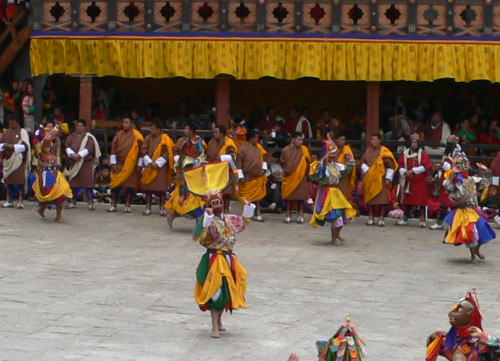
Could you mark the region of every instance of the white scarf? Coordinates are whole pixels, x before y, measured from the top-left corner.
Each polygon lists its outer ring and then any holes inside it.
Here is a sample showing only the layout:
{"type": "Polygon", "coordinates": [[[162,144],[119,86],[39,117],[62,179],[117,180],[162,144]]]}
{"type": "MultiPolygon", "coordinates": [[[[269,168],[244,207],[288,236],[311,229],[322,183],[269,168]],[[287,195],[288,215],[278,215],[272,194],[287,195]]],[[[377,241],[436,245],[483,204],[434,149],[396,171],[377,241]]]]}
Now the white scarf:
{"type": "MultiPolygon", "coordinates": [[[[91,138],[94,143],[95,150],[94,161],[94,167],[99,164],[99,159],[101,155],[101,151],[100,150],[99,145],[96,139],[92,134],[87,132],[79,148],[78,153],[82,151],[86,148],[89,138],[91,138]]],[[[85,159],[82,156],[68,171],[68,177],[70,181],[77,176],[82,166],[85,159]]]]}
{"type": "MultiPolygon", "coordinates": [[[[12,156],[8,159],[3,159],[3,178],[4,180],[9,176],[19,169],[23,162],[23,154],[13,152],[12,156]]],[[[20,139],[17,144],[21,144],[24,143],[26,148],[25,177],[27,178],[29,174],[30,167],[31,161],[31,152],[29,136],[25,129],[21,128],[20,133],[20,139]]]]}

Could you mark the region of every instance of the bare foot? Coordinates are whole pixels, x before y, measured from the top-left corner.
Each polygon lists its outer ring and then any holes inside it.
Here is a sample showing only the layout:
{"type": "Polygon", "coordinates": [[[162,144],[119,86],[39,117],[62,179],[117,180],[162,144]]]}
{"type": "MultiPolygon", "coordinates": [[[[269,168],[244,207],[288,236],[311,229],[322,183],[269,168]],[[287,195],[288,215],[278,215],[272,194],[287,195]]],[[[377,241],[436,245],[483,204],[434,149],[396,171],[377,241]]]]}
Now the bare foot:
{"type": "Polygon", "coordinates": [[[339,236],[338,239],[342,242],[346,242],[346,239],[342,237],[339,236]]]}
{"type": "Polygon", "coordinates": [[[297,354],[293,353],[289,356],[288,361],[299,361],[299,356],[297,354]]]}
{"type": "Polygon", "coordinates": [[[54,220],[55,222],[60,223],[61,221],[61,216],[59,215],[57,216],[56,216],[54,220]]]}
{"type": "Polygon", "coordinates": [[[173,224],[174,216],[172,213],[168,213],[167,218],[167,223],[169,227],[172,231],[173,228],[173,224]]]}
{"type": "Polygon", "coordinates": [[[343,243],[340,239],[336,239],[331,241],[332,245],[337,246],[342,246],[343,244],[343,243]]]}
{"type": "Polygon", "coordinates": [[[478,263],[478,259],[474,256],[472,256],[471,259],[471,263],[476,264],[478,263]]]}
{"type": "Polygon", "coordinates": [[[485,260],[485,258],[484,254],[481,253],[477,247],[475,250],[475,253],[480,260],[485,260]]]}
{"type": "Polygon", "coordinates": [[[212,332],[211,337],[214,338],[220,338],[220,334],[218,329],[213,329],[212,332]]]}
{"type": "Polygon", "coordinates": [[[46,210],[44,209],[40,207],[39,207],[37,211],[39,215],[43,218],[45,218],[44,212],[46,210]]]}

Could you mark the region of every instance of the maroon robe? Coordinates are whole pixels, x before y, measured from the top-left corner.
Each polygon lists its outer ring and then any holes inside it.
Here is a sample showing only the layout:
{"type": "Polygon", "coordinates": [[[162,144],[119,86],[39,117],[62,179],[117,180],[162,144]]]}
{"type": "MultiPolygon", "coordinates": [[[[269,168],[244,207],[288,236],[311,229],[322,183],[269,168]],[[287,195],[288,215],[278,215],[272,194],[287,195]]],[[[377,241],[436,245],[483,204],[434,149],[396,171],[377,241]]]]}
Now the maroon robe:
{"type": "MultiPolygon", "coordinates": [[[[94,184],[94,176],[95,154],[95,145],[93,139],[89,137],[85,147],[89,154],[85,157],[82,165],[78,173],[70,182],[71,188],[93,188],[94,184]]],[[[78,153],[82,142],[86,135],[86,133],[79,134],[81,133],[74,132],[67,137],[66,142],[66,148],[70,148],[74,153],[78,153]]],[[[76,161],[68,157],[70,169],[76,162],[76,161]]]]}
{"type": "MultiPolygon", "coordinates": [[[[301,161],[303,156],[303,152],[302,147],[296,147],[292,145],[287,145],[283,150],[281,154],[280,160],[283,168],[284,174],[287,176],[291,174],[296,170],[299,165],[301,161]]],[[[298,186],[285,200],[288,201],[304,201],[308,199],[308,191],[307,178],[308,171],[303,178],[298,186]]]]}
{"type": "MultiPolygon", "coordinates": [[[[23,142],[19,143],[21,139],[21,128],[19,127],[14,129],[8,128],[5,133],[0,139],[0,143],[10,144],[8,145],[22,144],[26,147],[26,151],[22,153],[23,161],[19,168],[11,174],[5,179],[5,185],[25,185],[26,181],[26,163],[27,157],[28,145],[23,142]]],[[[6,149],[2,152],[2,159],[9,159],[14,153],[14,149],[6,149]]]]}
{"type": "MultiPolygon", "coordinates": [[[[149,184],[145,184],[141,183],[141,190],[149,192],[166,192],[169,185],[169,178],[170,164],[166,163],[162,167],[158,169],[158,174],[156,178],[149,184]]],[[[153,155],[155,151],[160,144],[162,139],[162,134],[158,135],[153,134],[149,134],[145,139],[142,149],[142,157],[149,156],[154,163],[153,155]]],[[[161,155],[168,163],[169,157],[169,151],[167,145],[162,145],[161,155]]]]}
{"type": "MultiPolygon", "coordinates": [[[[386,205],[390,203],[390,191],[386,185],[385,187],[385,173],[383,182],[384,185],[381,192],[376,196],[367,204],[368,206],[377,205],[386,205]]],[[[366,163],[369,167],[377,160],[381,152],[382,146],[376,149],[370,146],[366,150],[364,154],[361,159],[361,163],[366,163]]],[[[388,158],[384,158],[384,163],[385,169],[390,168],[394,168],[392,159],[388,158]]]]}
{"type": "Polygon", "coordinates": [[[238,168],[242,170],[244,174],[244,181],[247,182],[263,176],[263,158],[257,145],[253,145],[249,142],[246,142],[240,147],[237,159],[238,168]]]}
{"type": "MultiPolygon", "coordinates": [[[[399,157],[398,161],[400,169],[412,170],[412,168],[422,166],[426,169],[422,174],[413,174],[410,185],[410,193],[405,193],[405,189],[401,189],[400,192],[404,193],[403,203],[405,205],[424,206],[428,206],[428,196],[429,198],[428,190],[429,188],[426,180],[428,171],[432,170],[432,162],[427,152],[421,149],[420,163],[417,157],[407,158],[406,165],[404,161],[405,154],[403,152],[399,157]]],[[[405,176],[400,174],[401,177],[405,176]]]]}
{"type": "MultiPolygon", "coordinates": [[[[128,130],[130,131],[121,130],[117,132],[113,139],[112,144],[111,154],[115,154],[117,159],[117,163],[115,166],[118,172],[122,169],[135,141],[135,137],[134,133],[132,129],[128,130]]],[[[136,169],[128,179],[119,186],[125,188],[131,188],[136,190],[139,188],[140,178],[140,169],[136,164],[136,169]]],[[[142,145],[139,141],[139,157],[141,150],[142,145]]]]}

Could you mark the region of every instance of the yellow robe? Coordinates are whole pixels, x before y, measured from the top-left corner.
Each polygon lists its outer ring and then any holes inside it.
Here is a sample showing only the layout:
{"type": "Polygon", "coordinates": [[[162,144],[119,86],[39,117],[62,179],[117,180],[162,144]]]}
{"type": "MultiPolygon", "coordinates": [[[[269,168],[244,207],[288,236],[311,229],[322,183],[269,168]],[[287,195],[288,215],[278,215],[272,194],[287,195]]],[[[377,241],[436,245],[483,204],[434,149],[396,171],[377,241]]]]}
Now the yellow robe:
{"type": "MultiPolygon", "coordinates": [[[[249,181],[240,182],[238,191],[239,195],[236,197],[243,202],[245,200],[249,202],[256,202],[262,200],[267,194],[267,176],[263,175],[259,177],[249,181]]],[[[261,144],[257,143],[257,147],[261,155],[262,159],[268,153],[261,144]]]]}
{"type": "MultiPolygon", "coordinates": [[[[344,145],[342,152],[338,157],[338,162],[344,164],[348,163],[347,162],[346,155],[350,155],[354,161],[355,158],[353,152],[349,145],[344,145]]],[[[349,178],[349,184],[350,190],[351,192],[354,188],[355,190],[356,182],[356,167],[353,167],[351,174],[349,178]]]]}
{"type": "Polygon", "coordinates": [[[383,159],[386,158],[390,158],[393,162],[394,167],[394,171],[396,171],[398,167],[398,163],[390,150],[383,146],[382,145],[380,154],[370,167],[365,176],[363,180],[364,184],[364,199],[365,203],[369,202],[382,192],[384,185],[384,176],[386,171],[383,159]]]}
{"type": "MultiPolygon", "coordinates": [[[[169,184],[173,178],[173,166],[174,164],[173,151],[175,144],[169,135],[163,133],[160,144],[156,148],[154,152],[152,157],[152,161],[154,162],[161,157],[161,151],[163,146],[166,146],[168,150],[169,160],[168,158],[169,174],[169,184]]],[[[159,169],[154,167],[147,167],[143,172],[141,180],[142,184],[149,184],[155,180],[159,173],[159,169]]]]}
{"type": "Polygon", "coordinates": [[[139,144],[144,142],[144,138],[142,134],[137,130],[133,128],[135,139],[133,144],[126,159],[123,167],[118,173],[112,172],[111,177],[111,188],[115,188],[118,187],[126,181],[132,174],[136,169],[138,161],[140,150],[139,144]]]}
{"type": "Polygon", "coordinates": [[[307,147],[302,145],[302,150],[303,154],[299,164],[296,170],[292,174],[283,177],[282,186],[282,198],[285,199],[289,197],[297,188],[301,183],[308,173],[308,166],[311,160],[311,156],[307,147]]]}

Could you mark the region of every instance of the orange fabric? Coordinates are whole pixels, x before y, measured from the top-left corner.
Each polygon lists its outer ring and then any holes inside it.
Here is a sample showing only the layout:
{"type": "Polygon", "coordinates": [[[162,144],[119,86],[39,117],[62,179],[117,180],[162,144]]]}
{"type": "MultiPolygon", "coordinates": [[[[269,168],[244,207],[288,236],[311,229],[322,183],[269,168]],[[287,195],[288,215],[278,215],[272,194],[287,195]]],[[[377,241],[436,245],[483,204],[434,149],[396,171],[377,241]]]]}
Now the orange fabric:
{"type": "Polygon", "coordinates": [[[234,151],[237,152],[237,151],[239,147],[238,147],[233,139],[229,137],[225,137],[225,142],[224,146],[220,149],[218,154],[221,155],[229,154],[227,152],[230,147],[234,148],[234,151]]]}
{"type": "Polygon", "coordinates": [[[301,183],[303,179],[307,176],[308,172],[308,166],[311,160],[311,157],[307,147],[302,145],[302,150],[303,154],[300,162],[295,171],[291,174],[283,177],[282,186],[282,198],[285,199],[289,197],[297,188],[301,183]]]}
{"type": "Polygon", "coordinates": [[[257,146],[263,158],[264,157],[268,154],[268,153],[260,143],[257,143],[257,146]]]}
{"type": "Polygon", "coordinates": [[[235,128],[237,129],[231,130],[231,134],[233,134],[233,139],[235,144],[237,148],[237,150],[247,141],[246,137],[247,133],[247,129],[244,127],[239,126],[235,128]]]}
{"type": "Polygon", "coordinates": [[[250,181],[244,182],[240,182],[239,187],[239,196],[249,202],[253,202],[262,200],[266,196],[267,192],[266,186],[267,184],[267,176],[261,176],[250,181]]]}
{"type": "MultiPolygon", "coordinates": [[[[341,163],[345,164],[347,162],[346,155],[350,155],[354,161],[355,158],[353,152],[349,145],[345,145],[343,148],[342,152],[338,157],[338,162],[341,163]]],[[[353,167],[350,177],[349,182],[351,192],[354,188],[355,190],[356,178],[356,167],[353,167]]]]}
{"type": "MultiPolygon", "coordinates": [[[[156,148],[153,154],[152,159],[154,163],[162,155],[161,151],[163,146],[167,146],[169,158],[167,166],[169,167],[169,182],[170,184],[172,174],[171,170],[174,163],[173,154],[173,149],[175,145],[172,139],[167,134],[163,134],[160,143],[156,148]]],[[[155,167],[151,166],[146,168],[143,172],[141,180],[142,184],[149,184],[155,180],[159,173],[159,169],[155,167]]]]}
{"type": "Polygon", "coordinates": [[[364,200],[366,204],[373,199],[382,192],[384,185],[384,177],[386,170],[384,164],[384,158],[389,158],[392,160],[394,167],[394,171],[396,171],[398,167],[398,164],[391,151],[382,145],[381,150],[379,157],[375,160],[366,174],[363,181],[364,183],[364,200]]]}
{"type": "Polygon", "coordinates": [[[120,171],[116,173],[113,171],[111,175],[111,188],[115,188],[119,186],[125,182],[133,173],[136,169],[138,161],[140,147],[139,143],[143,143],[144,139],[141,133],[137,129],[133,129],[135,140],[128,155],[124,165],[120,171]]]}

